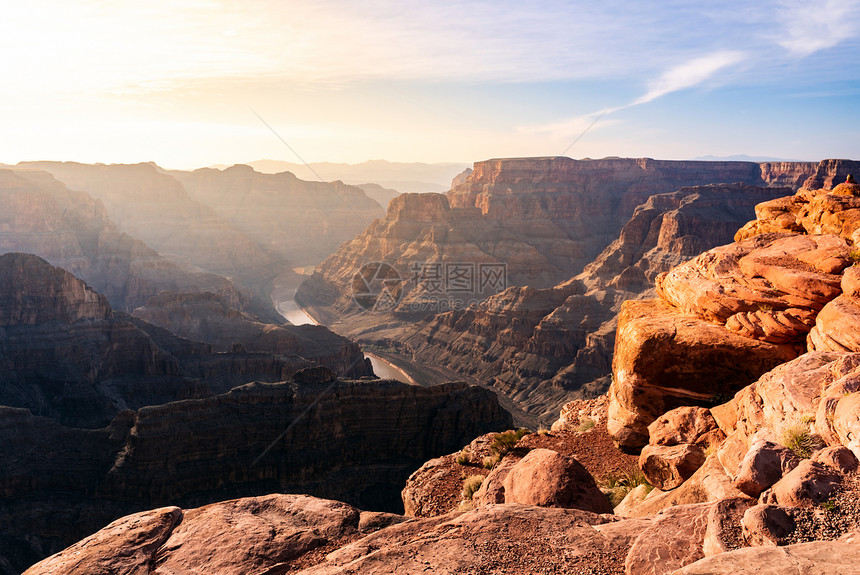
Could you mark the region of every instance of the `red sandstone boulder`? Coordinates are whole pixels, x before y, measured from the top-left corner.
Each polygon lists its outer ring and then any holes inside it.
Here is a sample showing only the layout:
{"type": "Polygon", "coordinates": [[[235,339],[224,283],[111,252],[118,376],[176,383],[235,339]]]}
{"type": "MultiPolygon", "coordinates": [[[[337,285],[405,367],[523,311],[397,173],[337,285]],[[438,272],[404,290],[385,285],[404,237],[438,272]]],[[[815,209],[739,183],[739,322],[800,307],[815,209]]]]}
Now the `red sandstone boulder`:
{"type": "Polygon", "coordinates": [[[737,575],[741,574],[772,575],[800,574],[805,575],[860,575],[860,545],[855,541],[841,541],[818,541],[779,547],[756,547],[740,549],[703,559],[676,571],[671,575],[737,575]]]}
{"type": "Polygon", "coordinates": [[[839,446],[834,446],[823,449],[819,451],[812,457],[812,461],[824,464],[842,473],[851,473],[857,471],[858,465],[858,460],[851,450],[845,447],[839,446]]]}
{"type": "Polygon", "coordinates": [[[768,234],[713,249],[657,278],[656,285],[658,295],[682,312],[724,325],[732,332],[763,341],[782,343],[802,338],[813,326],[815,312],[841,293],[839,273],[850,263],[847,242],[837,235],[814,236],[768,234]]]}
{"type": "Polygon", "coordinates": [[[167,540],[173,530],[182,518],[182,510],[176,507],[165,507],[131,515],[118,519],[103,529],[66,549],[34,565],[26,571],[27,575],[53,574],[76,575],[134,575],[148,572],[156,552],[167,540]]]}
{"type": "Polygon", "coordinates": [[[653,522],[637,538],[631,547],[625,563],[625,574],[630,575],[662,575],[671,573],[706,556],[706,549],[712,554],[720,553],[731,545],[737,545],[734,527],[750,503],[743,500],[729,499],[717,502],[689,505],[681,505],[664,510],[655,517],[653,522]]]}
{"type": "Polygon", "coordinates": [[[841,483],[842,477],[832,469],[825,465],[805,459],[794,469],[773,485],[770,491],[762,495],[764,502],[794,507],[822,503],[832,496],[841,483]]]}
{"type": "Polygon", "coordinates": [[[719,326],[694,317],[681,315],[668,305],[658,300],[624,302],[620,313],[613,366],[614,377],[609,393],[608,431],[623,449],[634,450],[648,443],[648,425],[671,409],[686,405],[709,402],[724,396],[730,396],[776,366],[797,356],[793,346],[765,342],[736,335],[719,326]]]}
{"type": "Polygon", "coordinates": [[[741,523],[745,542],[751,546],[776,546],[784,544],[787,538],[795,528],[794,520],[783,508],[773,505],[760,504],[750,508],[744,513],[741,523]]]}
{"type": "Polygon", "coordinates": [[[756,441],[751,447],[742,461],[734,484],[739,490],[752,497],[757,497],[766,489],[773,485],[800,463],[800,458],[792,451],[784,447],[768,441],[756,441]]]}
{"type": "Polygon", "coordinates": [[[709,409],[701,407],[689,406],[683,406],[672,410],[662,415],[648,426],[649,440],[650,445],[664,445],[697,444],[706,447],[720,442],[725,439],[725,434],[720,430],[709,409]]]}
{"type": "Polygon", "coordinates": [[[699,469],[705,460],[704,452],[700,446],[693,444],[682,444],[673,446],[657,445],[649,445],[643,448],[639,460],[639,466],[649,483],[664,491],[673,489],[679,486],[699,469]]]}
{"type": "Polygon", "coordinates": [[[472,500],[476,507],[497,503],[505,503],[505,489],[504,482],[511,470],[518,461],[512,457],[508,457],[500,461],[485,478],[480,487],[473,495],[472,500]]]}
{"type": "Polygon", "coordinates": [[[542,506],[581,509],[598,513],[611,513],[612,509],[607,498],[597,487],[592,477],[576,459],[564,456],[555,451],[544,449],[534,449],[513,466],[503,481],[506,503],[517,503],[542,506]]]}

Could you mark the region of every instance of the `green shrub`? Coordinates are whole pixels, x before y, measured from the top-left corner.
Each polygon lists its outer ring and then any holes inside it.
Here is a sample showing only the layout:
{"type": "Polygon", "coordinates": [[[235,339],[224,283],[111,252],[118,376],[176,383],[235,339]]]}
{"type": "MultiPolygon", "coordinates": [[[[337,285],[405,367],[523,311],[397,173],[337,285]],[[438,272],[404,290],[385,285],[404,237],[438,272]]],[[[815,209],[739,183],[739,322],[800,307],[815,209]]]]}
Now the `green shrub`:
{"type": "Polygon", "coordinates": [[[587,418],[582,420],[578,429],[579,432],[584,432],[596,427],[596,423],[593,419],[587,418]]]}
{"type": "Polygon", "coordinates": [[[471,463],[468,455],[465,450],[461,450],[458,455],[456,459],[456,463],[460,465],[470,465],[471,463]]]}
{"type": "Polygon", "coordinates": [[[515,431],[511,430],[496,434],[491,443],[490,448],[491,452],[502,457],[510,451],[524,435],[525,435],[531,432],[525,428],[521,428],[515,431]]]}
{"type": "Polygon", "coordinates": [[[491,469],[501,460],[501,456],[497,454],[493,455],[484,457],[482,462],[482,466],[487,469],[491,469]]]}
{"type": "Polygon", "coordinates": [[[481,475],[474,475],[468,477],[463,481],[462,496],[464,500],[471,500],[474,494],[480,487],[485,477],[481,475]]]}
{"type": "Polygon", "coordinates": [[[860,263],[860,247],[853,247],[848,251],[848,256],[855,264],[860,263]]]}
{"type": "Polygon", "coordinates": [[[791,450],[802,459],[806,459],[810,457],[813,452],[821,448],[823,443],[817,435],[811,432],[809,424],[802,421],[796,423],[790,424],[784,427],[780,435],[780,443],[784,446],[791,450]]]}
{"type": "Polygon", "coordinates": [[[600,489],[608,498],[613,508],[619,504],[629,492],[640,485],[647,485],[649,493],[653,488],[647,480],[644,474],[637,465],[632,465],[629,469],[621,473],[607,475],[596,482],[600,489]]]}

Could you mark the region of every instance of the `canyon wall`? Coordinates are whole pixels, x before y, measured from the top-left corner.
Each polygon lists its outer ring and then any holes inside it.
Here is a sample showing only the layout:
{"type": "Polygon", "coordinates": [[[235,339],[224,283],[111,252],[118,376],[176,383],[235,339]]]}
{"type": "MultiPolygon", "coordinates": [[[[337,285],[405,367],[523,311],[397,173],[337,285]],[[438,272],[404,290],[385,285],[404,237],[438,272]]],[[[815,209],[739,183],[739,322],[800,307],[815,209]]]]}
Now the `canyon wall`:
{"type": "Polygon", "coordinates": [[[384,214],[384,209],[360,188],[339,182],[306,181],[297,178],[292,173],[264,174],[244,165],[236,165],[223,170],[201,169],[190,173],[172,172],[196,202],[209,206],[223,219],[252,239],[267,252],[288,260],[295,265],[314,265],[336,250],[339,245],[364,229],[370,222],[384,214]]]}
{"type": "Polygon", "coordinates": [[[734,231],[753,215],[754,205],[789,193],[815,178],[835,178],[854,164],[843,161],[773,163],[669,161],[638,159],[572,160],[567,158],[531,158],[478,161],[471,173],[457,181],[447,195],[402,195],[391,202],[385,219],[378,220],[328,258],[300,288],[295,298],[337,331],[366,342],[386,346],[418,361],[442,364],[499,389],[536,414],[550,417],[570,394],[588,396],[604,392],[608,384],[617,313],[623,300],[648,297],[654,277],[708,248],[731,241],[734,231]],[[464,262],[476,273],[472,291],[452,293],[440,286],[446,278],[437,274],[464,262]],[[374,306],[363,305],[355,286],[367,280],[366,269],[378,274],[373,262],[386,262],[397,272],[377,283],[374,306]],[[480,288],[478,273],[495,265],[504,268],[507,291],[480,288]],[[387,289],[395,304],[380,306],[387,289]]]}

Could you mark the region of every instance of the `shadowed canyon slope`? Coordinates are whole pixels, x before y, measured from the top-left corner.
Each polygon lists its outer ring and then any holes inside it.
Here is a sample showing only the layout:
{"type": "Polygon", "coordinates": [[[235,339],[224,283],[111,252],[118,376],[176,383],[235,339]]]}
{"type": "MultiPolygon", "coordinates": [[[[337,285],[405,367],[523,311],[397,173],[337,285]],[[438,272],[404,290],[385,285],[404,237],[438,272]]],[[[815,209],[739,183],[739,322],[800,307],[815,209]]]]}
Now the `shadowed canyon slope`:
{"type": "Polygon", "coordinates": [[[709,247],[730,241],[735,230],[752,215],[755,204],[787,194],[811,178],[833,177],[851,167],[842,162],[803,163],[679,162],[640,159],[572,160],[565,158],[490,160],[475,164],[475,169],[445,195],[402,195],[391,202],[387,215],[329,257],[301,287],[296,298],[337,331],[365,341],[389,346],[414,359],[443,364],[495,386],[535,413],[553,413],[573,393],[589,395],[606,389],[615,328],[614,319],[621,301],[647,293],[655,276],[709,247]],[[365,313],[353,299],[355,273],[374,260],[390,263],[402,280],[393,294],[400,299],[394,308],[365,313]],[[445,271],[457,264],[470,264],[476,273],[471,292],[450,293],[444,289],[445,271]],[[498,294],[479,285],[481,267],[504,265],[507,285],[514,286],[498,294]],[[482,302],[472,309],[446,310],[471,301],[482,302]],[[426,270],[442,275],[431,285],[426,270]]]}
{"type": "Polygon", "coordinates": [[[18,165],[48,172],[71,189],[84,192],[102,202],[106,213],[119,229],[141,240],[164,256],[186,266],[190,265],[222,276],[233,277],[253,287],[287,267],[285,259],[267,252],[244,233],[218,215],[209,207],[195,200],[178,180],[151,163],[133,164],[94,165],[69,162],[29,162],[18,165]]]}
{"type": "MultiPolygon", "coordinates": [[[[322,363],[336,368],[347,363],[353,377],[370,373],[358,347],[322,327],[268,326],[255,323],[211,294],[188,296],[192,305],[219,306],[221,322],[212,327],[232,332],[232,350],[215,354],[213,345],[189,341],[134,317],[113,311],[105,298],[67,272],[29,253],[0,255],[0,432],[2,448],[0,541],[6,558],[20,557],[19,570],[128,512],[178,502],[195,505],[228,497],[292,491],[335,497],[371,508],[397,510],[403,480],[424,459],[452,450],[477,434],[510,426],[510,418],[490,392],[458,383],[425,388],[376,379],[342,380],[322,363]],[[271,353],[250,350],[270,348],[271,353]]],[[[161,306],[190,304],[182,301],[154,299],[161,306]]]]}
{"type": "Polygon", "coordinates": [[[300,180],[291,173],[262,174],[245,165],[236,165],[224,170],[202,169],[190,173],[172,172],[182,182],[191,198],[212,208],[221,217],[250,237],[268,252],[289,260],[296,265],[314,265],[333,252],[340,244],[365,228],[368,223],[383,215],[384,210],[378,203],[367,196],[361,188],[344,184],[340,181],[326,182],[300,180]]]}
{"type": "Polygon", "coordinates": [[[226,279],[210,273],[190,270],[162,256],[141,241],[122,232],[109,217],[102,203],[84,192],[73,191],[45,172],[29,169],[0,170],[0,202],[3,206],[0,216],[0,252],[26,252],[35,254],[79,277],[108,298],[114,308],[129,311],[143,304],[151,297],[161,291],[204,291],[217,293],[236,306],[262,308],[262,304],[254,306],[247,295],[240,292],[226,279]]]}

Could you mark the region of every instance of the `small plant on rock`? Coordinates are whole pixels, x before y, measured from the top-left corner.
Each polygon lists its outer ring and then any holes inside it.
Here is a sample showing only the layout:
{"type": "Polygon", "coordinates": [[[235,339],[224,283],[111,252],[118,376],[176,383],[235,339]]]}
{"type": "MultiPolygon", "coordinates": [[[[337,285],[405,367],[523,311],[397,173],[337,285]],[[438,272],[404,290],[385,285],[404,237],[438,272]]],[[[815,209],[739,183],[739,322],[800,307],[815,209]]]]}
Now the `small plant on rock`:
{"type": "Polygon", "coordinates": [[[848,257],[853,261],[855,265],[860,263],[860,247],[852,247],[848,252],[848,257]]]}
{"type": "Polygon", "coordinates": [[[468,455],[465,450],[461,450],[458,455],[456,459],[456,463],[460,465],[470,465],[471,461],[468,455]]]}
{"type": "Polygon", "coordinates": [[[578,430],[580,432],[584,432],[589,430],[595,427],[596,423],[593,419],[589,418],[585,418],[587,419],[581,420],[578,430]]]}
{"type": "Polygon", "coordinates": [[[480,487],[485,477],[481,475],[474,475],[466,478],[463,483],[462,496],[464,500],[471,500],[474,494],[480,487]]]}
{"type": "Polygon", "coordinates": [[[819,449],[823,446],[822,440],[810,430],[810,426],[808,422],[802,421],[790,424],[784,427],[780,435],[780,443],[784,446],[791,450],[799,457],[803,459],[809,458],[813,452],[819,449]]]}
{"type": "Polygon", "coordinates": [[[501,456],[497,454],[493,455],[484,457],[482,462],[482,466],[487,469],[491,469],[501,460],[501,456]]]}
{"type": "Polygon", "coordinates": [[[608,498],[613,508],[617,506],[626,496],[628,493],[640,485],[647,485],[649,493],[653,488],[647,480],[644,474],[637,465],[633,465],[627,470],[621,473],[615,474],[610,474],[597,481],[598,487],[608,498]]]}
{"type": "Polygon", "coordinates": [[[492,452],[501,456],[502,457],[510,451],[524,435],[530,433],[529,429],[521,428],[515,431],[511,430],[497,434],[493,439],[490,446],[492,452]]]}
{"type": "Polygon", "coordinates": [[[520,428],[515,431],[511,430],[496,434],[493,439],[490,445],[491,456],[484,457],[482,464],[484,468],[491,469],[512,449],[523,436],[531,432],[525,428],[520,428]]]}

